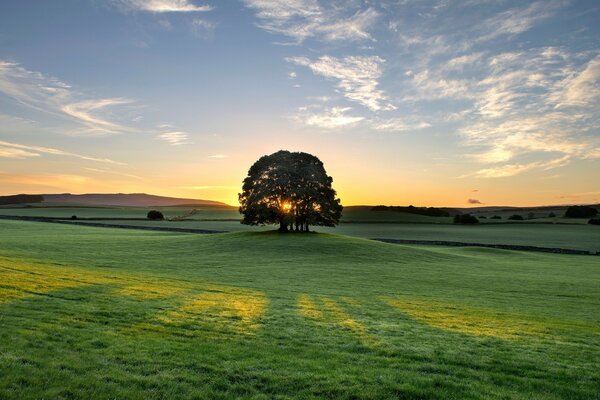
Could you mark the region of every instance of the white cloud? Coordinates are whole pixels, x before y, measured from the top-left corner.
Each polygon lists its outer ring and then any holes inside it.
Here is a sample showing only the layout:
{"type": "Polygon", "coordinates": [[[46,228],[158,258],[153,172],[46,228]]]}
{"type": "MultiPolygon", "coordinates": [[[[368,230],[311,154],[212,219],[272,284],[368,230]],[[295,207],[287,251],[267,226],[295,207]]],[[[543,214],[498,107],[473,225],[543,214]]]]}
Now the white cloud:
{"type": "Polygon", "coordinates": [[[70,133],[88,135],[98,135],[115,134],[129,131],[133,129],[114,121],[114,117],[107,113],[108,108],[130,104],[131,100],[119,98],[97,99],[85,99],[69,85],[55,78],[46,76],[39,72],[27,70],[17,63],[9,62],[0,60],[0,93],[12,98],[19,104],[43,113],[52,115],[61,119],[73,122],[80,127],[70,133]]]}
{"type": "Polygon", "coordinates": [[[352,125],[364,120],[365,117],[348,115],[347,112],[352,109],[348,107],[334,107],[321,112],[312,112],[304,111],[295,118],[306,125],[320,128],[331,129],[352,125]]]}
{"type": "Polygon", "coordinates": [[[171,132],[165,132],[158,135],[157,138],[166,142],[172,145],[179,145],[188,144],[189,135],[187,133],[178,131],[173,131],[171,132]]]}
{"type": "Polygon", "coordinates": [[[219,159],[223,159],[228,157],[227,155],[221,154],[213,154],[215,155],[211,155],[207,158],[219,159]]]}
{"type": "Polygon", "coordinates": [[[121,165],[126,165],[123,163],[104,158],[98,158],[65,151],[60,149],[38,146],[25,145],[21,144],[3,141],[0,141],[0,157],[20,158],[27,157],[36,157],[43,154],[48,155],[73,157],[88,161],[89,161],[121,165]]]}
{"type": "Polygon", "coordinates": [[[600,56],[587,63],[582,71],[574,74],[563,81],[553,98],[556,103],[556,107],[571,106],[589,106],[594,104],[594,101],[600,97],[600,56]]]}
{"type": "Polygon", "coordinates": [[[391,110],[396,107],[387,102],[387,98],[381,90],[377,88],[382,72],[381,65],[386,61],[377,56],[350,56],[343,58],[338,58],[330,56],[323,56],[313,61],[305,57],[290,57],[285,60],[301,66],[306,66],[314,73],[328,78],[332,78],[338,81],[337,87],[341,90],[346,98],[361,104],[374,111],[383,110],[391,110]]]}
{"type": "Polygon", "coordinates": [[[556,2],[539,1],[522,8],[514,8],[497,14],[483,21],[475,30],[481,32],[474,40],[480,42],[494,39],[498,37],[507,35],[512,36],[522,33],[530,29],[537,23],[552,16],[558,8],[560,8],[565,2],[556,1],[556,2]]]}
{"type": "Polygon", "coordinates": [[[498,178],[514,176],[530,170],[549,170],[566,165],[570,162],[570,158],[567,156],[545,161],[540,161],[521,164],[510,164],[478,170],[474,173],[465,176],[474,176],[484,178],[498,178]]]}
{"type": "Polygon", "coordinates": [[[359,9],[353,9],[351,4],[346,4],[342,7],[337,7],[331,2],[320,3],[315,0],[245,0],[245,4],[250,8],[256,11],[256,15],[259,20],[258,26],[267,31],[274,34],[280,34],[294,39],[296,43],[300,43],[309,38],[313,37],[325,41],[338,41],[373,40],[368,30],[376,21],[378,14],[373,8],[359,9]]]}
{"type": "Polygon", "coordinates": [[[377,130],[395,132],[402,132],[418,130],[427,128],[432,127],[430,123],[423,121],[413,121],[402,118],[391,118],[391,119],[376,121],[378,122],[373,123],[373,128],[377,130]]]}
{"type": "Polygon", "coordinates": [[[119,98],[110,98],[108,99],[102,99],[86,100],[68,104],[62,106],[61,110],[65,113],[79,120],[89,127],[89,133],[108,134],[123,132],[130,129],[126,127],[115,123],[93,114],[108,107],[129,104],[133,101],[119,98]]]}
{"type": "Polygon", "coordinates": [[[216,23],[205,19],[195,18],[191,21],[192,34],[197,37],[207,39],[205,38],[210,38],[214,31],[216,27],[216,23]]]}
{"type": "Polygon", "coordinates": [[[136,10],[157,13],[167,13],[176,12],[180,13],[197,12],[206,12],[212,10],[213,7],[206,5],[197,5],[193,2],[189,0],[120,0],[121,4],[129,8],[136,10]]]}

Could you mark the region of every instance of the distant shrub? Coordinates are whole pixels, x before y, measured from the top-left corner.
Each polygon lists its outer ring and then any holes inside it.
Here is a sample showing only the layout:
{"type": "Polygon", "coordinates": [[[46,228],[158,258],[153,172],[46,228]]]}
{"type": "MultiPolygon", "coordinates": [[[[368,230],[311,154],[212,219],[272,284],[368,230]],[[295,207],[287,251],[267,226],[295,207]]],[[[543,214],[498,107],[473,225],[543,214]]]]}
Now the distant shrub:
{"type": "Polygon", "coordinates": [[[155,220],[163,220],[164,218],[164,216],[160,211],[156,210],[152,210],[148,212],[147,217],[148,219],[155,220]]]}
{"type": "Polygon", "coordinates": [[[550,212],[548,216],[550,218],[555,218],[556,216],[556,214],[552,212],[550,212]]]}
{"type": "Polygon", "coordinates": [[[461,224],[474,224],[479,223],[479,221],[476,217],[469,214],[464,214],[460,215],[455,215],[454,219],[454,223],[461,224]]]}
{"type": "Polygon", "coordinates": [[[485,216],[480,216],[477,218],[482,219],[487,219],[487,217],[485,216]]]}
{"type": "Polygon", "coordinates": [[[73,220],[77,220],[78,217],[76,215],[72,215],[71,218],[73,220]]]}
{"type": "Polygon", "coordinates": [[[493,219],[497,220],[502,219],[502,217],[497,215],[493,216],[489,219],[493,219]]]}
{"type": "Polygon", "coordinates": [[[565,218],[590,218],[595,216],[599,213],[595,208],[587,206],[571,206],[567,208],[565,214],[565,218]]]}
{"type": "Polygon", "coordinates": [[[600,225],[600,218],[593,218],[588,221],[588,224],[595,225],[600,225]]]}
{"type": "Polygon", "coordinates": [[[516,214],[514,215],[510,215],[512,216],[508,217],[508,220],[517,220],[522,221],[525,219],[520,215],[516,214]]]}

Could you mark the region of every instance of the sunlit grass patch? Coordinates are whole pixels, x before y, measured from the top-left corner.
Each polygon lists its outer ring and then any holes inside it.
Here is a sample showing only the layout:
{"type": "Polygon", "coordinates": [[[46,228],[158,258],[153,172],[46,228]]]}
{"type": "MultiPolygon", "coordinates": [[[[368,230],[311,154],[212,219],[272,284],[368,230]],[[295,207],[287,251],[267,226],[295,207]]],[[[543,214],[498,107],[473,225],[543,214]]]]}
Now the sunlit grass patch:
{"type": "Polygon", "coordinates": [[[418,299],[385,298],[385,302],[414,319],[431,326],[445,330],[479,336],[488,336],[505,339],[514,339],[524,336],[538,336],[548,333],[549,327],[539,321],[530,321],[521,316],[511,315],[504,312],[494,311],[483,308],[452,304],[439,301],[418,299]]]}
{"type": "Polygon", "coordinates": [[[369,333],[365,325],[346,312],[339,303],[332,299],[321,295],[320,300],[324,305],[328,314],[330,315],[335,323],[344,327],[355,334],[363,344],[369,347],[379,346],[381,343],[380,339],[369,333]]]}
{"type": "Polygon", "coordinates": [[[114,281],[92,273],[77,273],[70,269],[53,266],[51,267],[19,261],[19,262],[0,260],[0,303],[8,302],[29,296],[42,295],[48,295],[55,291],[88,285],[108,283],[114,283],[114,281]]]}
{"type": "Polygon", "coordinates": [[[162,284],[158,284],[154,282],[145,282],[141,281],[125,285],[116,289],[115,290],[115,294],[123,296],[130,296],[141,300],[150,299],[158,299],[178,296],[190,289],[189,285],[162,284]]]}
{"type": "Polygon", "coordinates": [[[187,324],[201,321],[216,325],[221,329],[235,331],[241,333],[254,333],[259,326],[260,318],[265,312],[267,304],[267,298],[262,292],[250,290],[238,291],[230,287],[228,291],[208,291],[189,299],[179,308],[159,317],[160,322],[171,324],[187,324]]]}
{"type": "Polygon", "coordinates": [[[308,318],[319,321],[323,319],[323,314],[322,312],[308,294],[302,294],[298,296],[297,305],[299,313],[305,317],[308,318]]]}

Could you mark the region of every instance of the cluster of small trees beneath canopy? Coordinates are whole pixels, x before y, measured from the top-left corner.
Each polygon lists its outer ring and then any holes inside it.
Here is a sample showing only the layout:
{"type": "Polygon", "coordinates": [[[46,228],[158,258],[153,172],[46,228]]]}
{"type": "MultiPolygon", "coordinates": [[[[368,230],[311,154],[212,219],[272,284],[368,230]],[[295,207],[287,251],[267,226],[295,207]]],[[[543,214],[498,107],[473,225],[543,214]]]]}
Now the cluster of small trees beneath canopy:
{"type": "Polygon", "coordinates": [[[270,155],[263,156],[251,166],[243,183],[242,191],[239,195],[240,206],[239,210],[243,217],[242,224],[254,225],[279,224],[280,233],[290,231],[307,232],[310,225],[325,226],[336,226],[341,218],[342,206],[332,186],[333,179],[327,175],[322,162],[316,157],[310,154],[302,152],[291,152],[282,150],[270,155]]]}

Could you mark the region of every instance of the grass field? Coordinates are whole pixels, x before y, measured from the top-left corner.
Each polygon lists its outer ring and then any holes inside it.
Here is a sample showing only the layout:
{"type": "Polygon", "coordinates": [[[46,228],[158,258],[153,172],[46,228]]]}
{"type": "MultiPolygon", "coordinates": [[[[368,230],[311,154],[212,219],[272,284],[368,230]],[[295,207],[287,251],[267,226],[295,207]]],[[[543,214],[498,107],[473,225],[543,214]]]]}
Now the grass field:
{"type": "Polygon", "coordinates": [[[536,399],[599,399],[600,374],[600,258],[469,248],[424,247],[392,245],[330,234],[282,235],[270,232],[243,232],[215,235],[196,235],[8,221],[0,223],[0,398],[273,398],[536,399]]]}
{"type": "MultiPolygon", "coordinates": [[[[596,252],[600,251],[600,227],[586,224],[587,220],[556,218],[559,223],[553,223],[549,220],[537,220],[509,223],[505,219],[498,222],[487,221],[474,226],[459,225],[450,223],[451,218],[437,218],[397,212],[374,212],[362,207],[356,207],[344,212],[342,223],[336,228],[314,227],[316,231],[368,238],[401,239],[439,241],[453,241],[484,244],[522,245],[592,251],[596,252]]],[[[80,218],[102,218],[102,223],[150,227],[168,227],[237,232],[242,231],[271,231],[274,227],[250,227],[239,223],[240,216],[237,209],[216,207],[196,207],[196,213],[187,217],[185,221],[152,221],[145,219],[148,208],[126,207],[77,207],[69,206],[51,207],[42,203],[33,208],[0,208],[0,215],[13,215],[70,218],[73,214],[80,218]]],[[[164,207],[159,208],[167,217],[171,217],[189,214],[192,208],[188,207],[164,207]]]]}

